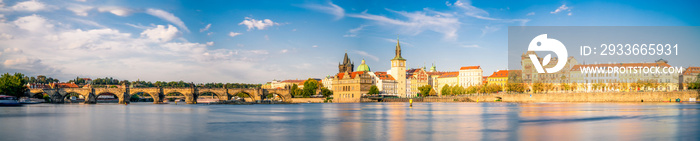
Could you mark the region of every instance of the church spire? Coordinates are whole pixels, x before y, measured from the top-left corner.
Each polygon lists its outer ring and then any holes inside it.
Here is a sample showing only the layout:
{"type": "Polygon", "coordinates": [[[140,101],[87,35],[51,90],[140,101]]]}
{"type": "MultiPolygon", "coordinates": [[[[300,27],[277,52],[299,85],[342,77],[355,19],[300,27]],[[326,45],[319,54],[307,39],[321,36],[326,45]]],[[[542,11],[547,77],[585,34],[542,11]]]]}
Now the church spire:
{"type": "Polygon", "coordinates": [[[346,51],[344,56],[343,63],[349,63],[350,61],[348,57],[347,51],[346,51]]]}
{"type": "Polygon", "coordinates": [[[397,34],[397,41],[395,53],[395,57],[391,60],[405,60],[405,59],[401,57],[401,49],[398,36],[397,34]]]}

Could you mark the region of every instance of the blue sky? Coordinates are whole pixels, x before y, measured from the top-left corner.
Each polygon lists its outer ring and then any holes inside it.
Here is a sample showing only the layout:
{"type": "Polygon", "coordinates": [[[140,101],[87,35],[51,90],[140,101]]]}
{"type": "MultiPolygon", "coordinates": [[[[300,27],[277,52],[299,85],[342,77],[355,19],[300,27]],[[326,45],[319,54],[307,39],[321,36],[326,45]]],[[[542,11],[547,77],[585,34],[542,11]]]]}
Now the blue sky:
{"type": "Polygon", "coordinates": [[[0,9],[0,72],[20,72],[30,75],[49,75],[65,81],[77,77],[113,77],[119,79],[156,81],[227,82],[262,83],[275,79],[303,79],[311,77],[319,78],[336,73],[338,64],[346,51],[357,67],[363,57],[374,72],[389,70],[389,61],[393,56],[397,33],[400,38],[404,56],[411,68],[429,66],[435,61],[439,71],[456,71],[460,66],[481,65],[485,75],[507,67],[507,26],[700,26],[699,10],[693,7],[699,4],[693,1],[533,1],[355,1],[203,1],[79,0],[74,1],[66,0],[1,0],[0,9]]]}

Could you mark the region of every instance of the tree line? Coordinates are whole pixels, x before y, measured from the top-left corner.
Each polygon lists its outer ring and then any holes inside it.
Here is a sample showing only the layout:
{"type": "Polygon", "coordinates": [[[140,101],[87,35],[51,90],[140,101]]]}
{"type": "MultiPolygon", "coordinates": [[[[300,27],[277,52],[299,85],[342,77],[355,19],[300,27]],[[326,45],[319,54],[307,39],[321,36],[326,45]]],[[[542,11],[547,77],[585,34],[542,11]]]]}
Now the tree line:
{"type": "Polygon", "coordinates": [[[290,89],[291,89],[291,93],[292,97],[299,98],[308,98],[312,96],[317,94],[318,91],[322,97],[328,97],[332,95],[333,93],[332,91],[323,86],[323,84],[318,82],[317,80],[310,78],[303,83],[303,88],[299,88],[298,84],[293,84],[290,89]]]}

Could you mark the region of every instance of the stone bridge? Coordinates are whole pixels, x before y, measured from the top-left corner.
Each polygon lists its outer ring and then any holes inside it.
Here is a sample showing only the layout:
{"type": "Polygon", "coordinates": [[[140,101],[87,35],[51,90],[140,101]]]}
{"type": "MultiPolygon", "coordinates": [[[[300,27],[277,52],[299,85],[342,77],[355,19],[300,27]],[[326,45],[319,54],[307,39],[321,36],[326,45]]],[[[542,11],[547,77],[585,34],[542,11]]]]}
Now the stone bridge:
{"type": "Polygon", "coordinates": [[[188,104],[197,104],[197,98],[203,94],[211,93],[214,96],[220,100],[229,100],[237,94],[242,93],[248,95],[253,101],[260,100],[264,100],[269,95],[279,95],[284,102],[291,102],[291,94],[289,89],[271,89],[249,88],[171,88],[59,88],[57,89],[32,89],[27,93],[31,98],[38,94],[49,94],[54,103],[63,103],[65,98],[72,94],[77,94],[83,96],[86,104],[95,104],[97,101],[97,96],[104,94],[112,94],[117,96],[120,104],[129,103],[130,96],[132,95],[140,93],[151,96],[154,100],[154,104],[161,104],[166,97],[176,97],[180,98],[183,97],[188,104]],[[178,96],[165,96],[169,94],[176,95],[178,96]]]}

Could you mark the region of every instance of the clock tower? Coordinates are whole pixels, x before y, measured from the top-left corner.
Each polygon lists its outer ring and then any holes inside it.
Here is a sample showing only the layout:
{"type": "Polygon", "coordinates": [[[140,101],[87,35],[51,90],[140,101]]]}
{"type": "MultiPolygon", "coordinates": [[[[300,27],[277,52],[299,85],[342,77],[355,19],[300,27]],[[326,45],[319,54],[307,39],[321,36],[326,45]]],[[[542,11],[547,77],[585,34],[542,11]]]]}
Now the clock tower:
{"type": "Polygon", "coordinates": [[[399,39],[397,38],[396,50],[395,51],[395,56],[391,61],[391,73],[392,77],[394,77],[397,83],[396,84],[396,91],[400,98],[401,97],[406,97],[406,63],[406,59],[402,58],[401,55],[401,48],[399,43],[399,39]]]}

